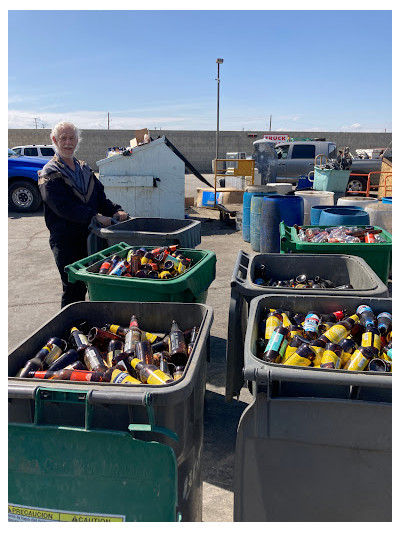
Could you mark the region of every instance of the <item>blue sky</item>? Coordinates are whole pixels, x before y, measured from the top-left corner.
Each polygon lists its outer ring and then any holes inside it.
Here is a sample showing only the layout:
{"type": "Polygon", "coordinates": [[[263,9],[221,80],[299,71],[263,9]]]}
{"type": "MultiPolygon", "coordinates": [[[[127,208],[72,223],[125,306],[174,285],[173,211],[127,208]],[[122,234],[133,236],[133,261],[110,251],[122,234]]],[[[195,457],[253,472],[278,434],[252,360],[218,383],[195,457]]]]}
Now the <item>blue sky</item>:
{"type": "Polygon", "coordinates": [[[60,120],[73,120],[80,128],[107,128],[107,112],[110,112],[110,129],[153,129],[216,130],[217,74],[216,57],[224,58],[220,73],[220,130],[268,130],[271,114],[273,131],[392,131],[392,14],[390,10],[380,11],[353,10],[339,11],[288,10],[238,11],[219,10],[185,11],[111,11],[49,10],[45,11],[9,10],[8,19],[9,128],[35,128],[35,116],[40,126],[51,127],[60,120]]]}

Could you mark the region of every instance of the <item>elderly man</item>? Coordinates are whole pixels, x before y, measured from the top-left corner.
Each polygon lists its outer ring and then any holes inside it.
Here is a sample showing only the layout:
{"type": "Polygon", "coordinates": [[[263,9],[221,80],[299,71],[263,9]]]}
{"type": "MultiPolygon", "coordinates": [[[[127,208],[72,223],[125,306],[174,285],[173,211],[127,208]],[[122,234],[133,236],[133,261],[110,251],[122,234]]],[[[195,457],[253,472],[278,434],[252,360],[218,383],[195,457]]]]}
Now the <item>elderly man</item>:
{"type": "Polygon", "coordinates": [[[64,271],[65,266],[87,256],[87,239],[89,232],[88,227],[92,218],[96,217],[98,223],[103,226],[110,226],[111,218],[115,217],[122,221],[127,219],[127,214],[119,206],[106,198],[103,186],[86,163],[75,158],[74,153],[80,141],[80,132],[74,124],[67,122],[60,122],[53,129],[50,136],[55,148],[55,156],[39,172],[39,187],[44,204],[45,223],[50,232],[49,242],[61,277],[63,292],[61,302],[61,308],[72,302],[85,300],[86,287],[83,282],[69,283],[67,275],[64,271]]]}

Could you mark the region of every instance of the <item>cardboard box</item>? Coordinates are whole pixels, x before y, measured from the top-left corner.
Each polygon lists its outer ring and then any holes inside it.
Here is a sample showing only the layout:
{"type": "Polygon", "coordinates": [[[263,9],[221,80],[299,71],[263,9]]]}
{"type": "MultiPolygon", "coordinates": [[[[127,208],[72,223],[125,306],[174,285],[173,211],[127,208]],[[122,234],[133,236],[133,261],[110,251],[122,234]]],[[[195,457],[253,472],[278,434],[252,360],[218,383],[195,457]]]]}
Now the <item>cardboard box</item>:
{"type": "Polygon", "coordinates": [[[138,130],[135,131],[135,138],[130,140],[130,146],[133,148],[141,144],[143,144],[150,141],[149,129],[145,128],[144,129],[138,130]],[[145,135],[147,135],[147,140],[145,140],[145,135]]]}

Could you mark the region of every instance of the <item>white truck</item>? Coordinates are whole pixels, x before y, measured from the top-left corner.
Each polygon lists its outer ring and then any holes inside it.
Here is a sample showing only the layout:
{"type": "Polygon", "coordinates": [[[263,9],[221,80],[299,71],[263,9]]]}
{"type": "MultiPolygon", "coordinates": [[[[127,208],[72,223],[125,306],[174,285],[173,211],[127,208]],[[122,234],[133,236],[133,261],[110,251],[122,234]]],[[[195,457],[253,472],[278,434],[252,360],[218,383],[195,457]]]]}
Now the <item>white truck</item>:
{"type": "MultiPolygon", "coordinates": [[[[327,157],[322,158],[322,165],[326,162],[326,158],[331,159],[336,159],[337,155],[337,147],[334,142],[324,141],[295,141],[291,142],[283,142],[275,145],[275,150],[278,156],[277,167],[277,181],[284,181],[293,183],[297,183],[299,176],[307,176],[309,172],[314,170],[315,158],[319,153],[327,157]]],[[[353,158],[351,165],[351,174],[367,174],[367,173],[381,170],[381,159],[361,159],[353,158]]],[[[366,190],[367,176],[351,176],[348,183],[348,190],[366,190]]],[[[378,173],[371,176],[371,185],[378,185],[380,176],[378,173]]],[[[320,159],[317,164],[321,164],[320,159]]]]}

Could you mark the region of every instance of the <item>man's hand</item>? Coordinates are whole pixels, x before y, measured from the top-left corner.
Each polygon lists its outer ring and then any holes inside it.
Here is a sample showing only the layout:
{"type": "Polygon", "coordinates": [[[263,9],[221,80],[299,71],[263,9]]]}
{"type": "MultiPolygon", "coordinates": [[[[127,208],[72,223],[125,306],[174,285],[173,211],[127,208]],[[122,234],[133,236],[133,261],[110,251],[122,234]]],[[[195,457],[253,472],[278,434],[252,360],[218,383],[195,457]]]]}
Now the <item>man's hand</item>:
{"type": "Polygon", "coordinates": [[[121,210],[114,213],[113,217],[121,222],[127,220],[128,216],[126,212],[122,210],[121,210]]]}
{"type": "Polygon", "coordinates": [[[99,225],[103,227],[106,227],[111,225],[111,217],[107,217],[99,214],[96,215],[96,220],[99,225]]]}

